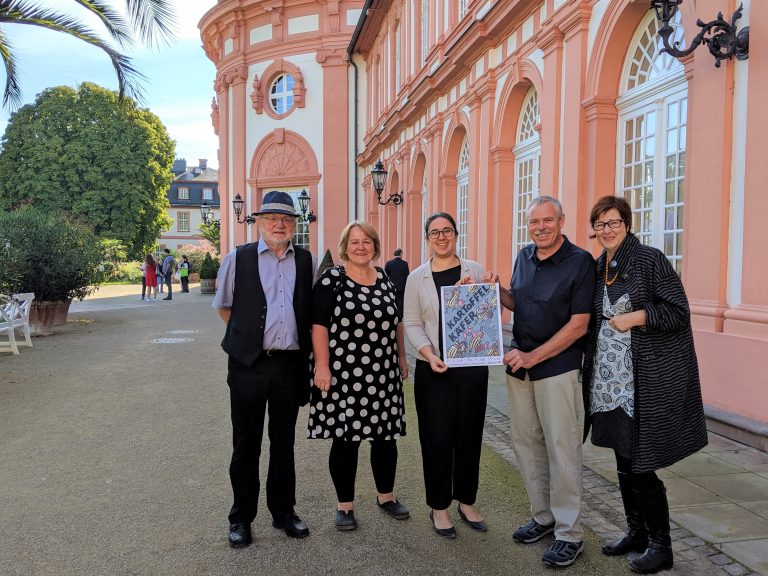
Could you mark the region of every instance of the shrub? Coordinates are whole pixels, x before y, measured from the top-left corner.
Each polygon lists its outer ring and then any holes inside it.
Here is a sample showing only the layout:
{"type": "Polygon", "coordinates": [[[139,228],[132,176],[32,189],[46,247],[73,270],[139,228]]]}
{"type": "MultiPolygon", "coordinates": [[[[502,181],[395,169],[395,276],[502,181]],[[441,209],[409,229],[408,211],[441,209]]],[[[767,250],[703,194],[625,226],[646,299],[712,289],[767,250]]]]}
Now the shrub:
{"type": "Polygon", "coordinates": [[[330,249],[328,249],[325,254],[321,262],[318,267],[318,271],[317,273],[318,279],[322,275],[325,270],[334,266],[332,255],[330,249]]]}
{"type": "Polygon", "coordinates": [[[104,255],[99,240],[90,228],[62,212],[44,212],[32,206],[23,206],[14,212],[0,212],[0,237],[12,246],[16,257],[11,266],[0,269],[0,285],[7,284],[9,278],[15,276],[13,292],[34,292],[37,301],[60,301],[72,298],[82,299],[97,288],[105,279],[104,255]]]}
{"type": "Polygon", "coordinates": [[[141,269],[141,262],[137,261],[121,262],[114,269],[109,279],[110,282],[132,284],[140,284],[142,276],[141,269]]]}
{"type": "Polygon", "coordinates": [[[215,247],[205,240],[201,240],[199,245],[187,244],[181,246],[174,252],[178,253],[177,262],[181,262],[181,255],[187,255],[190,263],[190,272],[199,272],[206,254],[215,251],[215,247]]]}
{"type": "Polygon", "coordinates": [[[200,279],[215,279],[217,276],[219,267],[219,263],[218,258],[212,258],[210,253],[206,253],[204,259],[200,268],[200,279]]]}

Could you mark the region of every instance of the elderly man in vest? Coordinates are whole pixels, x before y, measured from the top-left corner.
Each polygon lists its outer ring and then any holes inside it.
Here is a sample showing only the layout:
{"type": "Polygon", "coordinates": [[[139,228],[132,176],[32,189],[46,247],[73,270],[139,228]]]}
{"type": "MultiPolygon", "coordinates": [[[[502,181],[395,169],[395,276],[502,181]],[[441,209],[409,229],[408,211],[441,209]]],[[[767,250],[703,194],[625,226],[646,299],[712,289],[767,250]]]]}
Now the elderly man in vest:
{"type": "Polygon", "coordinates": [[[260,238],[258,242],[246,244],[227,254],[219,271],[217,292],[212,305],[227,326],[222,347],[228,355],[228,385],[230,389],[233,449],[230,471],[234,500],[229,516],[229,542],[232,547],[242,547],[251,544],[251,523],[256,516],[259,491],[259,462],[265,415],[269,416],[268,435],[270,443],[266,495],[267,506],[273,518],[273,527],[284,530],[289,537],[302,538],[310,535],[307,526],[294,512],[295,498],[294,433],[299,407],[307,403],[309,395],[309,356],[311,349],[311,295],[317,260],[307,251],[290,243],[296,227],[296,214],[292,199],[287,193],[272,191],[264,195],[261,209],[256,213],[260,238]]]}

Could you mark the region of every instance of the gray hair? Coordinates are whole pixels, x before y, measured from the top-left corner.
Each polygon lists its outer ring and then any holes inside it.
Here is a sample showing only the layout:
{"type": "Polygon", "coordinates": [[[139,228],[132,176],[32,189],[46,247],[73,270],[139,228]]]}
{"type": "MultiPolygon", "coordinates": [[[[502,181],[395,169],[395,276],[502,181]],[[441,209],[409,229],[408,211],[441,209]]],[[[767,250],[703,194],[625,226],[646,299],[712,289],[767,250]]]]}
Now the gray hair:
{"type": "Polygon", "coordinates": [[[526,216],[529,217],[531,210],[537,206],[547,203],[553,204],[557,212],[558,218],[561,218],[563,215],[563,209],[560,201],[553,197],[544,195],[543,196],[539,196],[531,200],[527,208],[526,216]]]}

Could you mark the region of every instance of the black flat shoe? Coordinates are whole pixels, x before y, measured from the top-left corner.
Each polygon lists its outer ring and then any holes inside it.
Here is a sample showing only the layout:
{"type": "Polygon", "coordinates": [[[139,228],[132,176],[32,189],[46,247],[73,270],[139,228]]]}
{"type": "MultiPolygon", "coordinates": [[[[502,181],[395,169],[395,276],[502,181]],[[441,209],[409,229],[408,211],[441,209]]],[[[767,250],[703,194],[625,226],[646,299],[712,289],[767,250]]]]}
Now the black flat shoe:
{"type": "Polygon", "coordinates": [[[460,516],[461,520],[471,527],[474,530],[480,532],[487,532],[488,528],[487,524],[483,521],[473,521],[469,520],[463,512],[461,508],[461,503],[457,504],[457,509],[460,516]]]}
{"type": "Polygon", "coordinates": [[[335,526],[338,531],[348,531],[355,530],[357,527],[356,519],[353,510],[346,511],[340,510],[336,510],[335,517],[335,526]]]}
{"type": "Polygon", "coordinates": [[[282,516],[283,517],[274,518],[272,524],[274,528],[285,530],[286,535],[293,538],[303,538],[309,536],[309,530],[307,526],[294,512],[290,512],[282,516]]]}
{"type": "Polygon", "coordinates": [[[410,516],[409,510],[397,500],[393,500],[381,503],[379,502],[377,497],[376,502],[379,508],[385,511],[390,517],[400,520],[408,519],[410,516]]]}
{"type": "Polygon", "coordinates": [[[250,545],[252,541],[250,525],[245,523],[232,523],[229,527],[229,543],[231,547],[236,548],[244,547],[250,545]]]}
{"type": "Polygon", "coordinates": [[[457,536],[456,531],[454,527],[446,528],[438,528],[435,523],[433,513],[434,512],[430,511],[429,516],[432,523],[433,530],[439,535],[447,539],[455,539],[457,536]]]}

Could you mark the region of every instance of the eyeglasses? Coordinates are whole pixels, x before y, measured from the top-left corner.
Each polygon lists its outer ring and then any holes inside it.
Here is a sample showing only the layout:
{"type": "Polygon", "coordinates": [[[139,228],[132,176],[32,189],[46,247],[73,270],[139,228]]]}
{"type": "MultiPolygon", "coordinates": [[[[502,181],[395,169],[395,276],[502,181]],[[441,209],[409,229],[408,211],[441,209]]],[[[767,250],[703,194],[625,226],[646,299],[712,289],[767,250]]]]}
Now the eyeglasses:
{"type": "Polygon", "coordinates": [[[621,219],[613,219],[606,222],[596,221],[592,225],[593,230],[597,231],[601,231],[608,227],[611,229],[617,229],[625,222],[621,219]]]}
{"type": "Polygon", "coordinates": [[[445,238],[452,238],[456,231],[452,228],[447,227],[439,230],[438,229],[434,229],[428,232],[429,238],[434,239],[438,239],[441,235],[445,238]]]}
{"type": "Polygon", "coordinates": [[[283,216],[269,215],[265,215],[260,217],[262,220],[266,221],[269,225],[274,226],[279,223],[285,225],[295,224],[296,217],[292,216],[283,216]]]}

